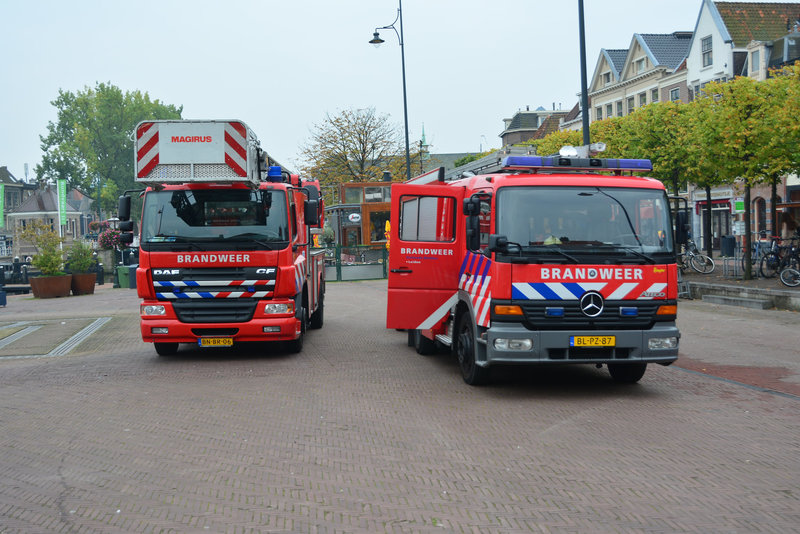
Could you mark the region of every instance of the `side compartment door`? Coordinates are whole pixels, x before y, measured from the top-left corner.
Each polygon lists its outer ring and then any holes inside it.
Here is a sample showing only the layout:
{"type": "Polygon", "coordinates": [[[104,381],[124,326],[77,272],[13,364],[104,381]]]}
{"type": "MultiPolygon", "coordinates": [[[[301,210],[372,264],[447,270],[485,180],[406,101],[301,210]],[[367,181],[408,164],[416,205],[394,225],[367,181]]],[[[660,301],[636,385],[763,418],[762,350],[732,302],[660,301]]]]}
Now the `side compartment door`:
{"type": "Polygon", "coordinates": [[[400,329],[429,329],[445,317],[457,298],[459,271],[463,256],[464,238],[463,218],[461,214],[464,189],[460,187],[433,185],[393,184],[392,189],[388,285],[387,328],[400,329]]]}

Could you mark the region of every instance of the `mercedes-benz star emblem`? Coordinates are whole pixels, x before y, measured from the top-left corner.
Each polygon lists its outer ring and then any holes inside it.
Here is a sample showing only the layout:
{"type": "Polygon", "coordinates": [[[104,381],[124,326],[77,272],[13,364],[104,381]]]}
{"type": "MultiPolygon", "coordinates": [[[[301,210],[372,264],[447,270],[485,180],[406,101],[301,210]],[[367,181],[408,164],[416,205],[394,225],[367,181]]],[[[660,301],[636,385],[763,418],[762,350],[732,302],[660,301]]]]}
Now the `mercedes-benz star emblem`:
{"type": "Polygon", "coordinates": [[[597,317],[602,313],[604,305],[604,301],[602,296],[599,292],[591,291],[585,293],[580,300],[580,308],[583,314],[589,317],[597,317]]]}

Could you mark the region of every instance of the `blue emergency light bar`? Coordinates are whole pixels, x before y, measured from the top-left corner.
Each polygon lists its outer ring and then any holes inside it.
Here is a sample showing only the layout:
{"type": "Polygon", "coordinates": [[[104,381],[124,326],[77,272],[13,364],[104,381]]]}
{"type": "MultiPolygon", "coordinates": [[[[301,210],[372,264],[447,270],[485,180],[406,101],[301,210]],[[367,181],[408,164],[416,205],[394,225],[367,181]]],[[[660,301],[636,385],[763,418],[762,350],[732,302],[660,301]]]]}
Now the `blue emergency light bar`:
{"type": "Polygon", "coordinates": [[[283,182],[282,170],[281,166],[269,166],[267,177],[269,182],[283,182]]]}
{"type": "Polygon", "coordinates": [[[580,158],[557,156],[507,156],[502,161],[502,168],[506,170],[566,169],[595,170],[602,170],[642,172],[652,171],[652,162],[647,159],[580,158]]]}

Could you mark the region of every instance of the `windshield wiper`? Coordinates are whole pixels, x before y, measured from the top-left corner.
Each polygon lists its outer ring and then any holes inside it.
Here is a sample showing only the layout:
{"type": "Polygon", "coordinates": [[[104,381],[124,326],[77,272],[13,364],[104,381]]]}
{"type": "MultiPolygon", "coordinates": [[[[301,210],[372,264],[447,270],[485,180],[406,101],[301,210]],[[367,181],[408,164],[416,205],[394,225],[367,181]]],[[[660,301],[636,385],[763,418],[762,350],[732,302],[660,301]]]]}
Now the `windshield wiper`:
{"type": "Polygon", "coordinates": [[[636,250],[633,246],[616,243],[601,243],[603,244],[593,245],[598,248],[608,252],[617,251],[623,251],[644,259],[647,263],[653,264],[657,263],[655,259],[648,255],[636,250]]]}
{"type": "Polygon", "coordinates": [[[656,260],[650,256],[643,253],[637,250],[630,246],[622,245],[616,245],[620,248],[624,250],[633,254],[634,255],[644,259],[651,264],[655,264],[656,260]]]}
{"type": "Polygon", "coordinates": [[[225,241],[244,242],[252,242],[273,250],[277,243],[281,243],[286,241],[273,240],[266,241],[262,238],[269,237],[262,234],[250,232],[251,233],[243,233],[228,237],[225,241]]]}
{"type": "Polygon", "coordinates": [[[519,255],[520,257],[525,256],[526,258],[530,258],[534,255],[544,254],[542,255],[556,254],[561,256],[576,264],[581,262],[577,258],[565,252],[561,248],[551,245],[537,245],[535,246],[521,247],[519,255]]]}

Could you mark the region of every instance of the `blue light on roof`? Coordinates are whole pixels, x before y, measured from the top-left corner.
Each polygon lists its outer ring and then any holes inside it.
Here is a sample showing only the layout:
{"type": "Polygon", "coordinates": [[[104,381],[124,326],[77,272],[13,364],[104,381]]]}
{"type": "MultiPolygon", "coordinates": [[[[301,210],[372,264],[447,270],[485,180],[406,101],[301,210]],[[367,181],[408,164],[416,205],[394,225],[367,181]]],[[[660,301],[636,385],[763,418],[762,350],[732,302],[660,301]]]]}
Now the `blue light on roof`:
{"type": "Polygon", "coordinates": [[[555,156],[506,156],[502,162],[502,168],[525,169],[578,169],[597,170],[601,169],[639,171],[652,171],[652,162],[647,159],[578,158],[555,156]]]}
{"type": "Polygon", "coordinates": [[[283,182],[282,170],[280,166],[270,166],[268,170],[268,175],[267,173],[268,181],[273,182],[283,182]]]}

